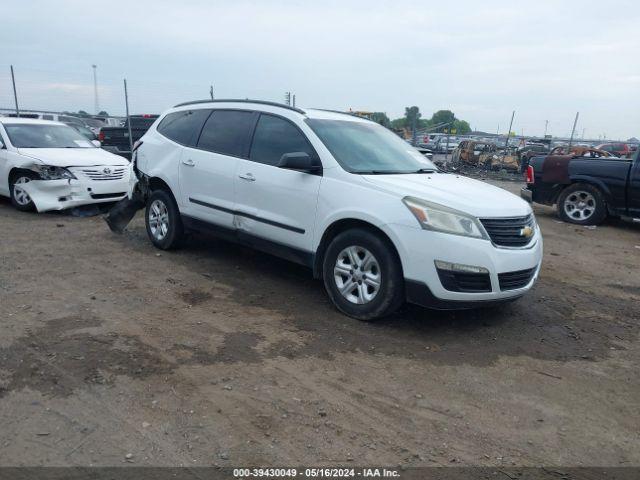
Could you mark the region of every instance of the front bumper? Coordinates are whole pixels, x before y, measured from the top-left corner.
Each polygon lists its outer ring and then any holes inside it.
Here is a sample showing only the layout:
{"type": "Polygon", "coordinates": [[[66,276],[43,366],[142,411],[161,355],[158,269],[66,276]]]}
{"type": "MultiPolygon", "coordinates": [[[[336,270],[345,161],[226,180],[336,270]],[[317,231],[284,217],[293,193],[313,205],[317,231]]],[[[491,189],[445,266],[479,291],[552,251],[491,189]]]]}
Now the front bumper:
{"type": "Polygon", "coordinates": [[[125,197],[129,188],[129,179],[127,174],[123,179],[108,181],[96,181],[71,179],[51,180],[35,180],[23,185],[23,189],[31,198],[38,212],[61,210],[83,205],[118,201],[125,197]]]}
{"type": "Polygon", "coordinates": [[[533,287],[539,275],[543,249],[543,240],[538,227],[528,248],[516,249],[495,247],[490,241],[440,233],[402,225],[386,225],[386,231],[392,239],[398,250],[402,264],[408,301],[438,309],[453,309],[470,308],[518,299],[533,287]],[[490,291],[478,292],[464,292],[447,290],[443,287],[435,265],[436,260],[453,263],[483,267],[489,271],[491,287],[490,291]],[[501,289],[499,274],[528,270],[535,269],[530,281],[521,288],[501,289]]]}

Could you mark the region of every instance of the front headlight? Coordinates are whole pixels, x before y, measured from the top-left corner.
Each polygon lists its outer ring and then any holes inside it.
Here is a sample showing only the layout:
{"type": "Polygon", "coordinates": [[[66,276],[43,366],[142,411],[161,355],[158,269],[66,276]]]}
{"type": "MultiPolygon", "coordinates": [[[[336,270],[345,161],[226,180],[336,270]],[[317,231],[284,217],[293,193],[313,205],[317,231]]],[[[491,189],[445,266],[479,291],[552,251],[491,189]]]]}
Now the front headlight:
{"type": "Polygon", "coordinates": [[[484,229],[477,218],[454,209],[413,197],[404,197],[403,202],[416,218],[423,229],[432,230],[450,234],[458,235],[476,238],[488,239],[484,229]]]}
{"type": "Polygon", "coordinates": [[[37,167],[37,168],[41,178],[44,180],[74,179],[76,179],[73,173],[66,169],[67,168],[52,166],[45,165],[41,165],[37,167]]]}

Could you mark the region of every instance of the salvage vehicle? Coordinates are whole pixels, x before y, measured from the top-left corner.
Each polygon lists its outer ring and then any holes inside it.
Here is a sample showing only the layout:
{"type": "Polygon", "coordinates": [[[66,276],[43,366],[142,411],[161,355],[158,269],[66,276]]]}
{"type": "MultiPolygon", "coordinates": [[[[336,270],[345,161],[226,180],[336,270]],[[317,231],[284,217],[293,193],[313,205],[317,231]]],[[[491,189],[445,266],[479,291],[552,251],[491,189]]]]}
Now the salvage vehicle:
{"type": "Polygon", "coordinates": [[[577,149],[568,154],[557,154],[557,148],[548,156],[533,157],[530,161],[526,174],[526,187],[521,190],[521,197],[528,201],[548,205],[557,205],[559,217],[566,222],[582,225],[598,225],[608,216],[640,218],[640,163],[637,152],[634,159],[613,157],[608,152],[587,148],[577,149]]]}
{"type": "Polygon", "coordinates": [[[36,210],[40,212],[65,209],[88,204],[119,201],[127,194],[129,181],[129,162],[121,157],[109,153],[99,148],[75,129],[62,123],[43,120],[0,117],[0,195],[8,196],[16,209],[23,211],[36,210]]]}
{"type": "Polygon", "coordinates": [[[497,171],[502,170],[514,172],[519,172],[521,168],[520,161],[515,147],[509,147],[505,148],[496,147],[496,150],[482,153],[479,155],[478,165],[488,170],[492,170],[497,171]]]}
{"type": "Polygon", "coordinates": [[[437,142],[436,147],[436,152],[440,153],[444,153],[446,154],[451,153],[458,147],[459,143],[458,139],[454,137],[450,137],[448,140],[446,136],[444,137],[440,137],[437,142]]]}
{"type": "Polygon", "coordinates": [[[462,162],[468,165],[475,166],[479,166],[481,155],[496,152],[497,150],[496,145],[492,143],[488,143],[480,141],[467,140],[460,143],[452,154],[452,162],[457,163],[462,162]]]}
{"type": "Polygon", "coordinates": [[[595,148],[611,153],[613,156],[622,157],[627,157],[632,155],[633,151],[631,147],[627,144],[618,142],[619,143],[608,143],[599,145],[595,148]]]}
{"type": "Polygon", "coordinates": [[[614,157],[614,155],[606,151],[596,148],[585,146],[576,145],[572,146],[563,145],[553,148],[549,154],[550,156],[567,155],[575,157],[599,158],[604,157],[614,157]]]}
{"type": "Polygon", "coordinates": [[[435,165],[392,132],[372,121],[339,112],[311,109],[306,110],[270,102],[233,100],[206,101],[183,103],[164,113],[136,145],[132,166],[138,180],[128,199],[117,204],[106,219],[113,231],[122,231],[137,208],[146,207],[145,220],[149,240],[159,249],[168,250],[182,245],[187,231],[205,231],[308,266],[316,278],[322,278],[329,298],[341,312],[361,320],[371,320],[393,313],[405,301],[441,309],[473,308],[513,300],[529,291],[537,279],[542,256],[543,241],[530,205],[511,193],[476,180],[440,172],[435,165]]]}
{"type": "Polygon", "coordinates": [[[103,149],[114,154],[122,156],[130,160],[131,156],[131,145],[141,138],[158,117],[158,115],[145,114],[141,115],[130,115],[131,129],[131,142],[129,136],[129,120],[125,120],[122,126],[116,127],[106,127],[101,128],[98,135],[98,139],[101,143],[103,149]]]}

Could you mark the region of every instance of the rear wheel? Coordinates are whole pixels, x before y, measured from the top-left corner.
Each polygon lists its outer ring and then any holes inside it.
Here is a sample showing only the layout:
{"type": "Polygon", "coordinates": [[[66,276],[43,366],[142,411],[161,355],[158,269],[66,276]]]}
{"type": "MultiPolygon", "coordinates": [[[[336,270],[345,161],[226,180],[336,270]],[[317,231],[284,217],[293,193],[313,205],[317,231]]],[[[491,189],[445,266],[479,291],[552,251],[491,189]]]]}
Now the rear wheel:
{"type": "Polygon", "coordinates": [[[323,260],[323,274],[326,291],[334,304],[340,311],[359,320],[370,321],[391,314],[402,305],[404,298],[403,278],[399,260],[395,251],[387,241],[376,234],[363,229],[351,229],[337,235],[328,246],[323,260]]]}
{"type": "Polygon", "coordinates": [[[569,186],[561,193],[558,199],[558,212],[561,219],[567,222],[582,225],[596,225],[601,223],[607,216],[606,204],[602,193],[595,187],[591,185],[578,183],[569,186]]]}
{"type": "Polygon", "coordinates": [[[38,177],[35,173],[27,171],[18,171],[11,176],[10,181],[10,194],[11,202],[15,208],[21,211],[35,211],[35,204],[23,188],[23,186],[33,180],[38,179],[38,177]]]}
{"type": "Polygon", "coordinates": [[[180,247],[184,240],[184,230],[179,210],[173,196],[168,192],[164,190],[155,190],[149,197],[147,201],[147,206],[145,214],[145,222],[148,235],[152,243],[158,248],[164,250],[174,249],[180,247]]]}

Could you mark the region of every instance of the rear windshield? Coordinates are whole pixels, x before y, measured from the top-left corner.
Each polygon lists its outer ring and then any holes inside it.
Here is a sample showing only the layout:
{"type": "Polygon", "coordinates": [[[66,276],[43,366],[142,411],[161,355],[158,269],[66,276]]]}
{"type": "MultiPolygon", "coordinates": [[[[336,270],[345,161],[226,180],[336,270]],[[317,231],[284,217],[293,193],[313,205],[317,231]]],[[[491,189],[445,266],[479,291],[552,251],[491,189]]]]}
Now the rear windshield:
{"type": "Polygon", "coordinates": [[[91,142],[77,131],[70,127],[65,125],[23,124],[3,124],[12,145],[17,148],[96,148],[91,142]]]}

